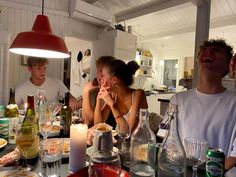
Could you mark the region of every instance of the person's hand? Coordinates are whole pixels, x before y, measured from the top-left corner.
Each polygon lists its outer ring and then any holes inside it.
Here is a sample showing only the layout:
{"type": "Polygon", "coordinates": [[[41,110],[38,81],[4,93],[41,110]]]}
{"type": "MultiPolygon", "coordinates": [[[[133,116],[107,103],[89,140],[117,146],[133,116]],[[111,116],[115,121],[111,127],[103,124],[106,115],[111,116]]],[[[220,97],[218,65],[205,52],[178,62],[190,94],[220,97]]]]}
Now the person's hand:
{"type": "Polygon", "coordinates": [[[115,101],[113,99],[111,94],[109,90],[109,87],[104,86],[102,85],[99,91],[98,95],[98,99],[103,99],[105,103],[109,105],[109,106],[113,105],[115,101]]]}
{"type": "Polygon", "coordinates": [[[92,127],[88,129],[87,138],[87,144],[91,146],[92,144],[93,146],[93,142],[94,132],[99,124],[97,124],[92,127]]]}
{"type": "Polygon", "coordinates": [[[81,104],[74,96],[70,96],[69,106],[71,107],[72,111],[72,112],[78,109],[79,107],[80,109],[81,104]]]}
{"type": "Polygon", "coordinates": [[[230,77],[233,78],[235,77],[236,67],[236,54],[234,54],[233,58],[232,58],[229,66],[230,68],[230,77]]]}

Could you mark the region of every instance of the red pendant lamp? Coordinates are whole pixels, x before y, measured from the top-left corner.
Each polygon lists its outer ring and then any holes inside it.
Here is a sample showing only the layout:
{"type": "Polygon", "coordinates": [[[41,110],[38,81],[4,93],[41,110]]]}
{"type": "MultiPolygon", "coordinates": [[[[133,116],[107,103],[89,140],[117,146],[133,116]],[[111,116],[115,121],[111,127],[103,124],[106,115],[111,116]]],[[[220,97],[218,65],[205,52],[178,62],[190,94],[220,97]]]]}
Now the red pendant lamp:
{"type": "Polygon", "coordinates": [[[13,42],[9,49],[10,52],[22,55],[29,56],[47,58],[68,58],[70,57],[69,52],[63,39],[53,34],[51,28],[48,17],[44,15],[43,14],[44,4],[44,0],[42,0],[42,15],[37,16],[31,31],[23,32],[19,33],[13,42]]]}

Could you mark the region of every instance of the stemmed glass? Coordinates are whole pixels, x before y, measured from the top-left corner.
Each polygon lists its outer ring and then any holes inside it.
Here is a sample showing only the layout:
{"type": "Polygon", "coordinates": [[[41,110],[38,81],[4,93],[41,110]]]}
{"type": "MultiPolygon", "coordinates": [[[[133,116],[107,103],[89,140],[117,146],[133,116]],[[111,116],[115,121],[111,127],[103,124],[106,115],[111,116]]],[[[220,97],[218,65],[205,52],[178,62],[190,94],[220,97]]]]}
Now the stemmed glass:
{"type": "Polygon", "coordinates": [[[121,140],[121,146],[119,151],[122,157],[122,162],[123,164],[121,165],[128,167],[129,167],[129,159],[130,153],[129,151],[130,143],[131,142],[127,141],[130,137],[131,133],[131,130],[127,121],[125,120],[117,126],[117,131],[118,135],[121,140]]]}
{"type": "Polygon", "coordinates": [[[193,172],[193,177],[197,177],[197,169],[199,165],[203,164],[206,160],[206,156],[207,146],[208,144],[206,140],[204,139],[188,137],[184,139],[185,148],[187,161],[187,164],[192,166],[193,172]]]}
{"type": "Polygon", "coordinates": [[[21,153],[21,157],[23,161],[22,164],[19,169],[21,173],[22,172],[33,170],[31,166],[27,164],[27,160],[28,154],[32,145],[33,145],[37,137],[38,131],[36,126],[30,126],[32,125],[27,126],[20,124],[17,126],[16,135],[16,143],[21,153]]]}

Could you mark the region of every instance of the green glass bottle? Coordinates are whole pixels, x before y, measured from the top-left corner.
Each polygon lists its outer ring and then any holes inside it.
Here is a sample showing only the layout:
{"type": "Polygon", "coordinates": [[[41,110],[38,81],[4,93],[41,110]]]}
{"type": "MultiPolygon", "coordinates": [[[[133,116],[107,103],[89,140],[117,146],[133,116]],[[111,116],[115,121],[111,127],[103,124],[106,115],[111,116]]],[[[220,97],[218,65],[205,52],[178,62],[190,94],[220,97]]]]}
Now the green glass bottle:
{"type": "Polygon", "coordinates": [[[9,138],[8,140],[10,144],[14,144],[16,143],[15,140],[15,133],[16,127],[18,123],[19,118],[18,117],[18,107],[15,100],[15,90],[14,88],[10,88],[10,95],[8,105],[6,106],[5,113],[5,117],[8,118],[9,122],[9,138]]]}
{"type": "Polygon", "coordinates": [[[67,92],[65,94],[64,104],[61,110],[61,114],[60,115],[61,119],[60,120],[61,129],[60,133],[62,137],[69,137],[70,135],[70,127],[72,120],[72,111],[69,105],[69,100],[70,94],[71,93],[67,92]]]}
{"type": "Polygon", "coordinates": [[[27,156],[26,159],[31,159],[37,157],[39,153],[39,130],[38,119],[35,112],[34,103],[34,96],[30,95],[28,95],[27,100],[27,109],[25,115],[25,117],[23,121],[22,126],[35,126],[37,132],[37,136],[35,138],[33,143],[31,147],[28,148],[27,156]]]}

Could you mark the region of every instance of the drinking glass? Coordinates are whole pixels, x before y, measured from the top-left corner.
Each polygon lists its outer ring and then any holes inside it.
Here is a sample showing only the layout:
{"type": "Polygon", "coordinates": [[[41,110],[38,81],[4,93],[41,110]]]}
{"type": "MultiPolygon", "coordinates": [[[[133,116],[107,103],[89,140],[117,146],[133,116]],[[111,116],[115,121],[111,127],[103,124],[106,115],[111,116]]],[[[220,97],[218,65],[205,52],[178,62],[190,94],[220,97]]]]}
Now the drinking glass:
{"type": "Polygon", "coordinates": [[[121,140],[121,144],[119,152],[121,156],[122,160],[122,165],[128,168],[129,168],[130,159],[129,161],[130,155],[130,150],[129,152],[130,145],[130,141],[128,139],[130,138],[131,132],[128,122],[126,120],[120,125],[122,126],[117,126],[117,130],[118,136],[121,140]]]}
{"type": "Polygon", "coordinates": [[[120,158],[118,153],[114,151],[95,151],[90,157],[89,170],[88,168],[89,177],[120,177],[121,171],[121,165],[120,158]]]}
{"type": "Polygon", "coordinates": [[[51,104],[47,105],[46,104],[45,111],[45,115],[41,117],[40,116],[39,123],[40,133],[42,134],[43,138],[43,139],[47,139],[52,129],[53,125],[53,123],[55,119],[53,115],[53,111],[52,106],[51,104]]]}
{"type": "Polygon", "coordinates": [[[61,162],[63,146],[63,141],[62,139],[54,138],[49,138],[51,139],[47,139],[40,142],[40,153],[39,151],[41,165],[41,169],[39,175],[39,176],[44,177],[60,177],[61,175],[61,162]]]}
{"type": "Polygon", "coordinates": [[[27,160],[28,154],[31,148],[31,147],[35,141],[37,137],[38,131],[36,126],[27,126],[20,124],[17,126],[16,135],[16,143],[21,153],[21,157],[23,161],[23,162],[19,169],[21,172],[33,170],[31,166],[27,164],[27,160]]]}
{"type": "Polygon", "coordinates": [[[207,145],[208,144],[206,140],[204,139],[188,137],[184,139],[185,148],[187,161],[187,164],[192,166],[193,172],[193,177],[197,177],[197,170],[198,166],[202,164],[206,161],[206,157],[207,145]]]}

